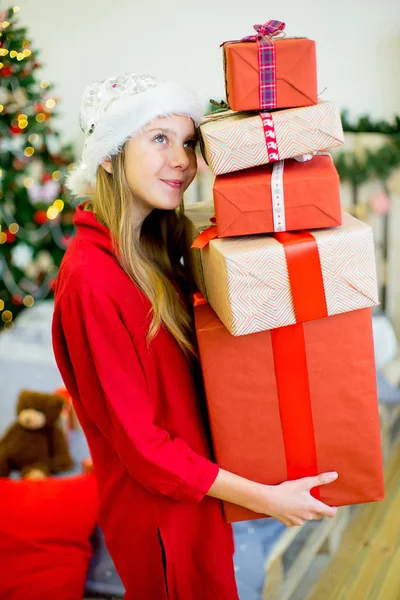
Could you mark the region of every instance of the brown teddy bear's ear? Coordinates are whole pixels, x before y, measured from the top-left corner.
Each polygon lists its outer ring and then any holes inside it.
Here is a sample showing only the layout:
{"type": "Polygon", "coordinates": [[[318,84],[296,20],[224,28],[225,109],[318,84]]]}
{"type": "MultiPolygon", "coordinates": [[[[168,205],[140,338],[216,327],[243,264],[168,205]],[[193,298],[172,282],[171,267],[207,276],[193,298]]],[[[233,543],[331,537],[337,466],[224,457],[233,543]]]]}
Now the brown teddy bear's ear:
{"type": "Polygon", "coordinates": [[[29,390],[22,390],[19,395],[17,405],[17,414],[19,414],[22,410],[30,408],[34,408],[33,401],[33,397],[35,396],[35,392],[33,392],[29,390]]]}
{"type": "Polygon", "coordinates": [[[46,420],[48,425],[54,424],[59,417],[61,413],[65,403],[63,398],[59,395],[53,394],[47,394],[43,396],[43,403],[44,405],[42,409],[46,416],[46,420]]]}
{"type": "MultiPolygon", "coordinates": [[[[49,398],[49,409],[51,406],[51,417],[52,419],[51,423],[54,423],[60,416],[63,410],[66,405],[66,402],[62,395],[56,394],[52,394],[48,396],[50,396],[51,400],[49,398]]],[[[49,413],[47,411],[47,421],[50,425],[49,413]]]]}
{"type": "Polygon", "coordinates": [[[58,409],[61,412],[65,404],[65,400],[64,399],[61,395],[53,394],[52,396],[54,400],[54,407],[58,409]]]}

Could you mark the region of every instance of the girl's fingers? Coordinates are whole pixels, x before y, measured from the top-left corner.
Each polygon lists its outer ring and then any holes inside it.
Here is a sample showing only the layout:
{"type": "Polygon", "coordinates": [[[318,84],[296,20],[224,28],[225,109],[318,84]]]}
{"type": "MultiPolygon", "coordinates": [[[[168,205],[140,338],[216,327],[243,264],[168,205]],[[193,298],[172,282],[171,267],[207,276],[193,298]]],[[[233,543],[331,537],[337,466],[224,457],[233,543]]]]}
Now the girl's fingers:
{"type": "Polygon", "coordinates": [[[328,484],[334,482],[338,477],[338,472],[330,472],[328,473],[322,473],[316,476],[310,477],[305,477],[297,480],[300,486],[304,489],[309,490],[315,487],[328,484]]]}
{"type": "Polygon", "coordinates": [[[333,518],[337,513],[337,507],[332,507],[325,504],[318,500],[314,499],[314,502],[312,507],[312,511],[317,513],[322,516],[326,516],[330,518],[333,518]]]}

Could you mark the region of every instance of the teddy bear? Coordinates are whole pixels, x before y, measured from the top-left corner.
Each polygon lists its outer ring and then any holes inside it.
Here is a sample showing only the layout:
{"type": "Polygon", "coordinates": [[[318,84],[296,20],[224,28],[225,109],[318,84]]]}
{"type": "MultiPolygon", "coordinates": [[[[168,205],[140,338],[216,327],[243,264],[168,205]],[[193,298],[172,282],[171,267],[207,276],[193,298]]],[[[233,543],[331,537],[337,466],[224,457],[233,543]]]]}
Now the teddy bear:
{"type": "Polygon", "coordinates": [[[20,470],[22,478],[39,479],[46,477],[52,473],[57,473],[69,469],[73,463],[69,450],[67,440],[63,431],[57,422],[64,405],[64,400],[60,395],[26,390],[22,390],[19,396],[17,404],[17,420],[9,428],[0,440],[0,477],[7,477],[13,469],[20,470]]]}

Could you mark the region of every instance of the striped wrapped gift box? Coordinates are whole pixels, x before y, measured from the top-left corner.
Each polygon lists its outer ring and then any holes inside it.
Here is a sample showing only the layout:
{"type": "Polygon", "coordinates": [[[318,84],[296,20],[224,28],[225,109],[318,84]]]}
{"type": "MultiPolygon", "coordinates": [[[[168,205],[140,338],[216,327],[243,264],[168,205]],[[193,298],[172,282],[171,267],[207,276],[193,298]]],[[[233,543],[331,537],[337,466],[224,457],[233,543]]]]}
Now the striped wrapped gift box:
{"type": "MultiPolygon", "coordinates": [[[[232,334],[238,336],[281,327],[374,306],[378,303],[377,282],[372,227],[343,212],[343,226],[305,232],[213,239],[202,250],[194,249],[190,250],[197,259],[191,261],[191,267],[202,271],[194,276],[206,298],[225,326],[232,334]]],[[[188,245],[194,239],[196,230],[200,233],[213,213],[211,202],[208,211],[186,207],[186,231],[188,245]]]]}
{"type": "Polygon", "coordinates": [[[313,106],[276,111],[269,113],[236,113],[232,111],[213,113],[205,118],[200,128],[201,147],[205,160],[216,175],[240,170],[330,148],[344,144],[344,136],[339,111],[334,102],[321,102],[313,106]]]}

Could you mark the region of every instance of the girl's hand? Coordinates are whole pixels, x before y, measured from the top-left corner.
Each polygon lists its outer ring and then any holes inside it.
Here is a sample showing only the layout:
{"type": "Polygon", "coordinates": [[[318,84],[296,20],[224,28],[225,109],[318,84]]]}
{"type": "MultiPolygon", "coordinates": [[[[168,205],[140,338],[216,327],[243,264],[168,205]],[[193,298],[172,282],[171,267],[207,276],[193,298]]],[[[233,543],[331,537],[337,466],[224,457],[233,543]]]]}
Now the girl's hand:
{"type": "Polygon", "coordinates": [[[220,468],[219,472],[207,495],[239,505],[262,515],[268,515],[277,519],[289,527],[302,525],[306,521],[315,519],[319,521],[323,516],[334,517],[337,512],[337,507],[330,507],[311,496],[310,492],[312,488],[330,483],[336,480],[338,476],[337,472],[331,473],[323,473],[313,477],[307,477],[295,480],[287,481],[277,485],[265,485],[247,479],[220,468]]]}
{"type": "Polygon", "coordinates": [[[337,479],[338,473],[323,473],[313,477],[307,477],[290,481],[286,481],[276,486],[261,485],[259,501],[260,505],[255,509],[260,513],[269,515],[277,519],[289,527],[298,526],[303,525],[305,521],[314,520],[319,520],[324,516],[332,518],[337,514],[337,507],[331,507],[314,498],[309,492],[312,488],[330,483],[337,479]]]}

